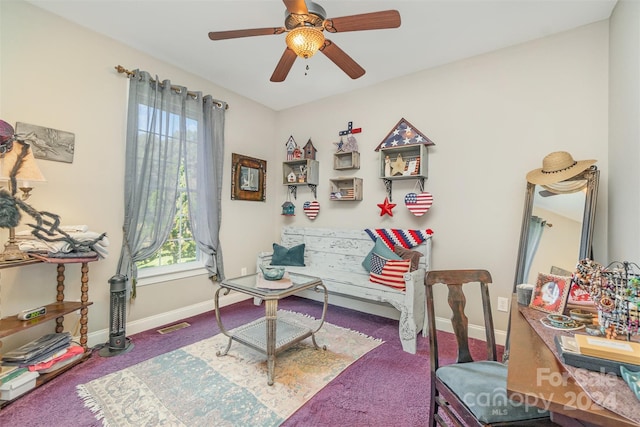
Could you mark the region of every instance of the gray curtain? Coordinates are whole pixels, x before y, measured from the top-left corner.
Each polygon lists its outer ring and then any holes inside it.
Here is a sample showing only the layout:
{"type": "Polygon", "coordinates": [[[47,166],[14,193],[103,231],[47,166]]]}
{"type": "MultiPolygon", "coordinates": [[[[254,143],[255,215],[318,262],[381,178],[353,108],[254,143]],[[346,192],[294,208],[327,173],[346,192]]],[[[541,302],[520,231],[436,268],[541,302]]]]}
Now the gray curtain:
{"type": "Polygon", "coordinates": [[[212,260],[206,264],[211,276],[218,276],[222,263],[218,240],[220,209],[221,179],[224,121],[224,103],[207,98],[206,103],[199,92],[192,96],[185,87],[173,86],[167,79],[161,83],[146,72],[136,70],[130,78],[125,168],[123,243],[117,272],[131,279],[132,289],[131,297],[135,299],[135,286],[137,278],[136,262],[146,259],[159,249],[169,235],[175,218],[180,168],[184,161],[189,193],[197,195],[195,214],[191,215],[193,234],[199,246],[212,260]],[[186,135],[197,133],[197,148],[188,144],[186,135]],[[221,115],[212,113],[212,110],[220,110],[221,115]],[[211,105],[223,107],[215,109],[211,105]]]}
{"type": "Polygon", "coordinates": [[[186,172],[191,228],[199,249],[205,257],[205,266],[212,280],[224,280],[222,252],[219,242],[219,236],[221,212],[222,177],[224,153],[224,129],[226,104],[206,96],[204,100],[203,111],[202,132],[197,133],[203,137],[197,144],[187,144],[186,156],[187,162],[186,172]]]}
{"type": "Polygon", "coordinates": [[[527,244],[523,280],[527,281],[529,276],[530,268],[537,250],[547,221],[537,216],[532,216],[529,225],[528,241],[527,244]]]}

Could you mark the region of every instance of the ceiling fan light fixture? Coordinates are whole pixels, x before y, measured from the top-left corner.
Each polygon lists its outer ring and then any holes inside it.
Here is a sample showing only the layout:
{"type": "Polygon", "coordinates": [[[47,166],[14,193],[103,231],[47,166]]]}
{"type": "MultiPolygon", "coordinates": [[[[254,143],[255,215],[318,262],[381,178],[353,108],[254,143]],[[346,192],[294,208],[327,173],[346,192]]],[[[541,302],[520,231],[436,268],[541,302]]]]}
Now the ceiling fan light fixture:
{"type": "Polygon", "coordinates": [[[312,56],[323,46],[325,39],[321,29],[311,26],[301,26],[290,30],[286,37],[286,45],[295,52],[297,56],[304,58],[309,58],[312,56]]]}

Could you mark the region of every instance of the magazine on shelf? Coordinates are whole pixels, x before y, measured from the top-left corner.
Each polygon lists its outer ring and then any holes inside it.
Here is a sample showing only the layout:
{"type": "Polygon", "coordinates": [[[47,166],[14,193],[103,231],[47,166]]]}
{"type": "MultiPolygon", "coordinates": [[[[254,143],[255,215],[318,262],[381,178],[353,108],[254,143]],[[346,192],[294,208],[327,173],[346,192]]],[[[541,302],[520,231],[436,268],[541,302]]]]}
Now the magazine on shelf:
{"type": "Polygon", "coordinates": [[[68,347],[71,342],[71,335],[68,331],[63,333],[57,333],[47,334],[18,348],[5,353],[2,358],[3,365],[29,365],[45,359],[52,356],[62,349],[68,347]]]}

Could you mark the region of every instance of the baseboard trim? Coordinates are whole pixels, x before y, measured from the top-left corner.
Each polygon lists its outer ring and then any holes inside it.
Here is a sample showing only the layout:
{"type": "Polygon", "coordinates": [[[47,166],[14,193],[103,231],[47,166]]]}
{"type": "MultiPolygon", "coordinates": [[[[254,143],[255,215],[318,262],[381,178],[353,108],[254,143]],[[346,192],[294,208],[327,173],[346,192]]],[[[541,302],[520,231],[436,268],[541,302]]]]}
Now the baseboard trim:
{"type": "MultiPolygon", "coordinates": [[[[477,325],[473,325],[469,324],[469,337],[483,341],[487,341],[486,340],[485,328],[481,326],[477,325]]],[[[436,317],[436,329],[443,331],[453,333],[453,330],[450,319],[436,317]]],[[[500,330],[494,330],[495,337],[497,345],[505,345],[507,335],[506,331],[500,330]]]]}
{"type": "MultiPolygon", "coordinates": [[[[137,320],[131,322],[127,322],[126,329],[127,336],[152,329],[158,328],[184,319],[190,317],[204,313],[213,309],[213,302],[209,300],[164,313],[137,320]]],[[[109,329],[102,329],[88,334],[88,346],[91,347],[108,342],[109,338],[109,329]]],[[[246,295],[233,292],[228,295],[220,297],[220,307],[224,307],[250,298],[246,295]]]]}
{"type": "MultiPolygon", "coordinates": [[[[127,336],[173,323],[212,310],[212,301],[206,301],[175,310],[126,323],[126,329],[127,336]]],[[[395,308],[381,304],[353,300],[349,298],[337,298],[333,295],[331,303],[337,305],[358,311],[362,311],[381,316],[398,320],[399,314],[395,308]]],[[[109,329],[105,329],[88,334],[88,346],[91,347],[108,342],[109,336],[109,329]]],[[[231,293],[220,298],[220,308],[251,298],[239,293],[231,293]]],[[[485,331],[483,327],[476,325],[469,325],[469,337],[485,341],[485,331]]],[[[453,332],[450,320],[445,318],[436,317],[436,329],[448,332],[453,332]]],[[[504,345],[506,341],[506,332],[501,330],[495,330],[496,342],[500,345],[504,345]]],[[[303,296],[316,299],[317,295],[308,294],[303,296]]]]}

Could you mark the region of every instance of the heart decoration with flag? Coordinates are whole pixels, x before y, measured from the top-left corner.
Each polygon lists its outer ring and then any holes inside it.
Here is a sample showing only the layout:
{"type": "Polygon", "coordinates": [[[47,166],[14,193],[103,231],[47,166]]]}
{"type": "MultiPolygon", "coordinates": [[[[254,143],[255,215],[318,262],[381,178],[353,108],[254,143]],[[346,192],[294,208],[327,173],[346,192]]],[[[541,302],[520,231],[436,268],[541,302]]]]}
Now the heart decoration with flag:
{"type": "Polygon", "coordinates": [[[317,216],[319,212],[320,206],[319,202],[316,200],[312,201],[308,201],[304,202],[303,206],[303,210],[305,214],[310,220],[314,220],[317,216]]]}
{"type": "Polygon", "coordinates": [[[420,217],[429,210],[433,203],[433,197],[431,193],[427,192],[422,192],[418,194],[413,192],[410,192],[405,197],[405,204],[410,212],[414,214],[415,216],[420,217]]]}

